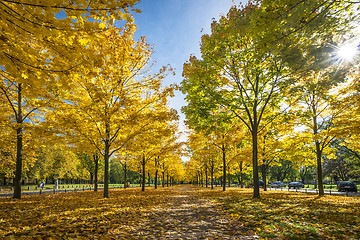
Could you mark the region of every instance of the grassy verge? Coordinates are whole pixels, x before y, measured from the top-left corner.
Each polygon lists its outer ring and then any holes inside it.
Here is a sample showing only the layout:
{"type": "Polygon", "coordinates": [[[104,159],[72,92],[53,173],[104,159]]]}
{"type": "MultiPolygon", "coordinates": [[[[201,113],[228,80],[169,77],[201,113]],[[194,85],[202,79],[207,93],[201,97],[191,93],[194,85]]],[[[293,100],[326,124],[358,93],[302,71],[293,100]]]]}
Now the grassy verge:
{"type": "MultiPolygon", "coordinates": [[[[95,185],[87,184],[62,184],[58,186],[58,190],[62,190],[85,189],[93,189],[95,185]]],[[[40,187],[36,185],[23,185],[22,187],[22,191],[40,191],[40,187]]],[[[0,185],[0,193],[2,193],[13,192],[13,188],[8,186],[4,187],[0,185]]],[[[124,187],[124,184],[109,184],[110,189],[111,188],[120,188],[124,187]]],[[[53,184],[46,184],[43,189],[54,189],[55,185],[53,184]]],[[[138,184],[130,184],[130,187],[137,187],[140,185],[138,184]]],[[[99,189],[104,187],[103,183],[98,185],[99,189]]]]}
{"type": "Polygon", "coordinates": [[[253,230],[260,236],[267,239],[360,239],[360,198],[353,198],[338,196],[327,196],[319,197],[315,195],[301,193],[272,191],[261,192],[261,199],[252,199],[252,189],[234,189],[229,189],[224,193],[219,193],[219,191],[213,191],[205,190],[204,194],[216,199],[225,211],[229,213],[231,217],[238,219],[245,226],[253,230]]]}

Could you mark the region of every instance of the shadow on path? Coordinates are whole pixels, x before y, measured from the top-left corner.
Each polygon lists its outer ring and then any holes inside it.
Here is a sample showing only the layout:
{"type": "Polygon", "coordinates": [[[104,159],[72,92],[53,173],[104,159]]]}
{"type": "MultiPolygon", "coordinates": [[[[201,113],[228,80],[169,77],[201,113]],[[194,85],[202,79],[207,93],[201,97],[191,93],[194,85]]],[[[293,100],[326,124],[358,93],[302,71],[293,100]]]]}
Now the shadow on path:
{"type": "Polygon", "coordinates": [[[249,236],[246,229],[237,222],[228,217],[217,205],[210,200],[202,197],[193,187],[184,185],[173,188],[172,195],[168,197],[168,202],[159,205],[144,213],[144,217],[139,226],[133,229],[132,236],[139,239],[215,239],[259,239],[255,235],[249,236]]]}

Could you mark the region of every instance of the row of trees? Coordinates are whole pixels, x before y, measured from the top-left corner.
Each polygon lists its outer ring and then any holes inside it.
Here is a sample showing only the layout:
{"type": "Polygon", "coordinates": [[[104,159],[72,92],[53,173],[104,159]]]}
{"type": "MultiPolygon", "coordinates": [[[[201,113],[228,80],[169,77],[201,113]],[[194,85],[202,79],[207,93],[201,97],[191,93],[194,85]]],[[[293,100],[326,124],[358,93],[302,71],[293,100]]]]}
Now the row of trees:
{"type": "MultiPolygon", "coordinates": [[[[173,177],[180,175],[176,171],[180,170],[180,161],[177,155],[181,147],[177,140],[177,112],[169,107],[168,99],[173,96],[176,86],[168,84],[164,86],[163,81],[166,76],[174,71],[168,66],[164,66],[157,72],[151,69],[151,57],[153,50],[144,37],[134,40],[134,34],[136,27],[129,15],[129,11],[139,11],[133,7],[138,0],[94,1],[1,1],[0,35],[1,47],[0,103],[2,111],[0,119],[1,172],[7,177],[14,177],[14,198],[21,198],[21,180],[27,170],[36,167],[42,158],[47,163],[50,154],[56,154],[59,145],[63,158],[54,157],[57,165],[66,165],[66,169],[74,163],[76,154],[85,154],[88,160],[92,161],[94,178],[96,182],[100,158],[102,159],[104,170],[104,197],[108,198],[109,164],[114,159],[137,159],[142,165],[141,171],[145,180],[146,166],[150,165],[150,161],[157,161],[167,166],[173,177]],[[126,20],[124,27],[118,28],[114,26],[114,20],[126,20]],[[170,169],[169,165],[174,163],[176,167],[170,169]],[[68,150],[69,156],[64,157],[68,150]]],[[[67,171],[56,170],[60,177],[66,177],[67,171]]]]}
{"type": "MultiPolygon", "coordinates": [[[[314,153],[312,152],[305,153],[305,151],[295,155],[290,149],[286,150],[285,154],[280,153],[280,145],[278,145],[271,150],[269,146],[265,147],[267,151],[274,151],[276,155],[270,156],[265,153],[266,158],[261,150],[260,153],[259,174],[265,185],[275,181],[287,182],[298,181],[308,184],[317,184],[316,167],[314,153]]],[[[186,164],[186,174],[188,181],[199,184],[213,187],[214,183],[223,185],[223,158],[222,151],[213,143],[208,141],[191,148],[192,154],[197,156],[191,158],[191,161],[186,164]]],[[[330,182],[335,183],[339,181],[360,180],[360,160],[355,153],[349,150],[344,150],[343,146],[335,145],[336,141],[330,146],[332,152],[336,152],[334,158],[328,158],[329,155],[324,156],[322,168],[323,174],[323,182],[330,182]]],[[[226,169],[226,185],[230,186],[230,182],[238,184],[242,187],[247,186],[252,186],[253,178],[251,161],[251,149],[249,144],[246,149],[239,150],[239,146],[229,147],[226,153],[225,163],[226,169]]],[[[264,149],[262,144],[260,144],[260,149],[264,149]]],[[[266,185],[264,189],[266,192],[266,185]]]]}
{"type": "MultiPolygon", "coordinates": [[[[35,154],[35,158],[31,164],[27,164],[23,171],[22,184],[38,184],[44,181],[45,183],[54,182],[57,178],[63,183],[74,183],[85,182],[90,184],[94,184],[95,189],[97,189],[98,182],[104,182],[104,162],[100,160],[98,155],[91,156],[76,149],[72,148],[68,145],[63,143],[39,147],[35,154]]],[[[136,152],[132,153],[127,149],[125,154],[118,154],[111,159],[109,166],[109,179],[110,183],[122,183],[126,187],[130,183],[142,183],[142,165],[143,163],[142,156],[136,152]]],[[[183,166],[179,157],[172,152],[172,155],[160,154],[156,157],[152,158],[146,164],[146,180],[151,179],[152,182],[162,182],[162,184],[168,183],[175,180],[178,181],[183,179],[183,166]]],[[[7,175],[2,171],[0,181],[7,186],[13,180],[6,178],[12,174],[7,175]]]]}
{"type": "MultiPolygon", "coordinates": [[[[352,46],[351,52],[354,58],[359,52],[359,40],[356,27],[359,20],[356,10],[357,2],[320,0],[316,1],[285,0],[287,1],[251,1],[244,7],[232,7],[226,16],[222,16],[219,21],[213,21],[210,34],[203,35],[201,41],[201,59],[193,56],[184,65],[181,89],[186,96],[188,104],[183,110],[187,117],[192,139],[202,139],[190,141],[191,162],[201,161],[211,175],[215,159],[221,157],[221,164],[224,180],[228,171],[237,164],[240,176],[245,166],[251,165],[254,188],[253,198],[259,198],[259,172],[266,182],[269,166],[287,160],[295,163],[301,168],[315,165],[320,196],[324,194],[322,164],[325,159],[334,159],[340,156],[340,148],[331,147],[336,141],[342,148],[347,148],[357,162],[359,116],[358,79],[359,74],[357,61],[349,60],[342,46],[352,46]],[[212,150],[218,149],[218,155],[212,150]]],[[[222,188],[225,190],[225,180],[222,188]]],[[[200,164],[188,163],[195,166],[200,164]]],[[[189,167],[190,173],[194,169],[189,167]]]]}

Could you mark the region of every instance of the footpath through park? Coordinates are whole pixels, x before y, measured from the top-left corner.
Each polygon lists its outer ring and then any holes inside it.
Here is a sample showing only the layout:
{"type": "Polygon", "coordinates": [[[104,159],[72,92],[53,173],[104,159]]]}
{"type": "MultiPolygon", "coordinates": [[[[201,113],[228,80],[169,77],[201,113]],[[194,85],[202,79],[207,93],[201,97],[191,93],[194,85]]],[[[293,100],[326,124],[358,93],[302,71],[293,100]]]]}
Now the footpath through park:
{"type": "Polygon", "coordinates": [[[176,187],[177,191],[169,197],[168,202],[160,205],[156,207],[151,211],[146,214],[146,220],[143,221],[140,228],[133,233],[139,232],[136,235],[146,237],[153,236],[162,239],[259,239],[255,236],[246,234],[246,230],[236,221],[230,218],[218,207],[214,201],[204,197],[192,187],[186,185],[176,187]]]}

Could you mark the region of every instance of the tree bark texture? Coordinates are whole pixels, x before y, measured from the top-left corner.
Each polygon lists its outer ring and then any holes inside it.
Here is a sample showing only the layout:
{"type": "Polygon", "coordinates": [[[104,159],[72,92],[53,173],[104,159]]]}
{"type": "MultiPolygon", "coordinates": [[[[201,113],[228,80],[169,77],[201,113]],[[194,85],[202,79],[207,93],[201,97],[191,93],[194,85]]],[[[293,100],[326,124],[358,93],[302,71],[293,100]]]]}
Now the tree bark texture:
{"type": "Polygon", "coordinates": [[[105,152],[104,159],[105,163],[104,178],[104,195],[103,193],[104,198],[109,198],[109,151],[110,147],[109,142],[108,140],[105,140],[105,152]]]}
{"type": "Polygon", "coordinates": [[[124,167],[124,189],[128,188],[127,187],[127,166],[125,162],[124,167]]]}
{"type": "Polygon", "coordinates": [[[225,147],[223,143],[222,148],[222,152],[223,168],[223,182],[222,180],[223,191],[226,191],[226,158],[225,147]]]}
{"type": "Polygon", "coordinates": [[[95,154],[93,156],[95,164],[94,175],[94,191],[96,192],[98,189],[98,167],[99,159],[99,155],[95,154]]]}
{"type": "Polygon", "coordinates": [[[20,199],[21,199],[21,188],[22,168],[23,144],[23,123],[22,102],[22,84],[19,84],[18,89],[18,106],[16,120],[18,125],[16,130],[17,132],[17,147],[16,162],[16,166],[14,184],[14,193],[13,198],[20,199]]]}
{"type": "Polygon", "coordinates": [[[145,154],[143,154],[142,163],[142,185],[141,183],[142,187],[142,191],[145,191],[145,154]]]}
{"type": "MultiPolygon", "coordinates": [[[[258,169],[258,145],[257,140],[258,132],[257,134],[258,129],[256,124],[254,124],[252,131],[253,152],[253,157],[252,161],[253,165],[253,183],[254,185],[253,198],[260,198],[259,180],[258,169]]],[[[257,118],[253,118],[255,119],[254,121],[255,123],[257,118]]]]}

